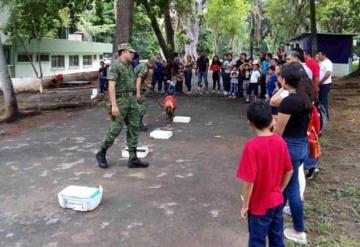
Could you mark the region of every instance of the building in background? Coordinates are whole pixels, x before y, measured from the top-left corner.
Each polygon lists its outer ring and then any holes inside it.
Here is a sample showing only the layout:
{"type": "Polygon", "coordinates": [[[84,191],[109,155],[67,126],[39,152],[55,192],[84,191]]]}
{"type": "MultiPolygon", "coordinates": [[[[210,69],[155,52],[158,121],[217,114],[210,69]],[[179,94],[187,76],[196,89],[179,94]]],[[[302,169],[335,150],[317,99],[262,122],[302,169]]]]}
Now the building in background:
{"type": "MultiPolygon", "coordinates": [[[[334,33],[317,33],[318,46],[318,50],[323,51],[327,54],[328,58],[333,62],[334,66],[333,76],[344,76],[349,74],[352,72],[353,46],[353,37],[357,35],[353,34],[334,33]]],[[[303,33],[289,40],[287,46],[287,50],[299,47],[306,51],[311,52],[311,33],[303,33]]]]}

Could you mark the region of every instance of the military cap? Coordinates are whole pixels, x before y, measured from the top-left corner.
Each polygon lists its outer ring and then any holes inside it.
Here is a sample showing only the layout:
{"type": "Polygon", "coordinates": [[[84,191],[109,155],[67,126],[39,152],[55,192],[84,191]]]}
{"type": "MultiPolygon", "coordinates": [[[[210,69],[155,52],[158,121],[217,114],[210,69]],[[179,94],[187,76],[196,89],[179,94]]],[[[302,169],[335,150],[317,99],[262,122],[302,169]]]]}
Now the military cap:
{"type": "Polygon", "coordinates": [[[118,47],[118,51],[125,50],[127,50],[134,53],[136,52],[132,47],[130,43],[121,43],[123,44],[119,44],[118,47]]]}

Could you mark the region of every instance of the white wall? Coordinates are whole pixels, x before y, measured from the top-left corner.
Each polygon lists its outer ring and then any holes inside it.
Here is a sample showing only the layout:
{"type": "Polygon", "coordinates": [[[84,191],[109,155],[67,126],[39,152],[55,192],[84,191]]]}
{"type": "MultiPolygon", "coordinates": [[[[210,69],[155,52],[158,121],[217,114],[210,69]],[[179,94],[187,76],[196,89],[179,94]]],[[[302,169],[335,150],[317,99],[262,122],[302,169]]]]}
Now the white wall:
{"type": "MultiPolygon", "coordinates": [[[[53,55],[65,55],[65,68],[51,68],[51,56],[49,61],[45,62],[41,62],[42,66],[43,76],[45,77],[50,76],[54,76],[57,74],[69,74],[82,72],[97,71],[100,67],[100,54],[59,54],[50,54],[53,55]],[[83,55],[97,55],[97,60],[93,60],[92,66],[83,66],[83,55]],[[79,55],[79,67],[69,67],[69,55],[79,55]]],[[[19,62],[15,61],[15,78],[30,77],[36,77],[35,73],[32,67],[30,62],[19,62]]],[[[35,63],[35,68],[39,71],[38,63],[35,63]]],[[[36,57],[34,53],[33,58],[36,57]]],[[[17,60],[17,56],[15,59],[17,60]]]]}
{"type": "Polygon", "coordinates": [[[332,76],[337,77],[345,76],[350,74],[351,72],[351,65],[349,64],[338,64],[334,63],[333,66],[333,71],[332,76]]]}

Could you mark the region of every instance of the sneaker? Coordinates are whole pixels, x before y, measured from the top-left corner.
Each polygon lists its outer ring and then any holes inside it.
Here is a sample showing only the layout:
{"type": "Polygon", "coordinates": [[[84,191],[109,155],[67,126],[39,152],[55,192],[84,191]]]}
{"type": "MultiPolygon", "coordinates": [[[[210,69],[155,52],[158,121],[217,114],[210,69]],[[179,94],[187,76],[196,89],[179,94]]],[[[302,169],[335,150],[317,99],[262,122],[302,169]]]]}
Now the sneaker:
{"type": "Polygon", "coordinates": [[[316,178],[318,174],[319,170],[318,168],[311,168],[306,175],[306,179],[308,180],[312,180],[316,178]]]}
{"type": "Polygon", "coordinates": [[[298,244],[305,245],[307,244],[307,237],[305,232],[296,232],[296,231],[292,229],[286,228],[284,231],[284,235],[286,239],[290,240],[298,244]]]}
{"type": "Polygon", "coordinates": [[[212,90],[211,93],[214,94],[215,94],[215,90],[212,90]]]}
{"type": "Polygon", "coordinates": [[[283,213],[291,216],[291,211],[289,206],[285,206],[283,209],[283,213]]]}
{"type": "Polygon", "coordinates": [[[228,94],[228,92],[226,91],[224,91],[224,96],[227,96],[228,94]]]}
{"type": "Polygon", "coordinates": [[[250,99],[246,99],[246,103],[250,103],[250,99]]]}

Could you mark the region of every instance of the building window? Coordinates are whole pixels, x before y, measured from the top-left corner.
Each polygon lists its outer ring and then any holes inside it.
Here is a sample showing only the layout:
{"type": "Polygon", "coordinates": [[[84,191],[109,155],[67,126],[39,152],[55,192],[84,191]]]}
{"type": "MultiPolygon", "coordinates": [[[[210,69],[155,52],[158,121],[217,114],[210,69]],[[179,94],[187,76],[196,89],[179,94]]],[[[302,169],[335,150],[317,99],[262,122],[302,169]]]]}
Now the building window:
{"type": "Polygon", "coordinates": [[[97,55],[93,55],[93,60],[97,60],[97,55]]]}
{"type": "Polygon", "coordinates": [[[6,62],[9,66],[11,63],[11,47],[9,46],[4,46],[3,48],[6,62]]]}
{"type": "Polygon", "coordinates": [[[30,62],[29,59],[32,61],[33,61],[32,55],[22,54],[18,54],[17,57],[17,62],[30,62]]]}
{"type": "Polygon", "coordinates": [[[54,68],[64,68],[65,66],[65,57],[62,55],[54,55],[56,56],[51,56],[51,67],[54,68]]]}
{"type": "Polygon", "coordinates": [[[86,66],[91,66],[92,64],[92,55],[83,55],[83,65],[86,66]]]}
{"type": "Polygon", "coordinates": [[[104,59],[103,58],[103,55],[100,55],[100,60],[104,59]]]}
{"type": "Polygon", "coordinates": [[[77,55],[70,55],[69,58],[69,66],[72,67],[78,67],[79,65],[79,56],[77,55]]]}
{"type": "MultiPolygon", "coordinates": [[[[43,62],[49,62],[50,61],[50,57],[49,54],[40,54],[40,61],[43,62]]],[[[38,63],[38,56],[36,56],[36,60],[38,63]]]]}

